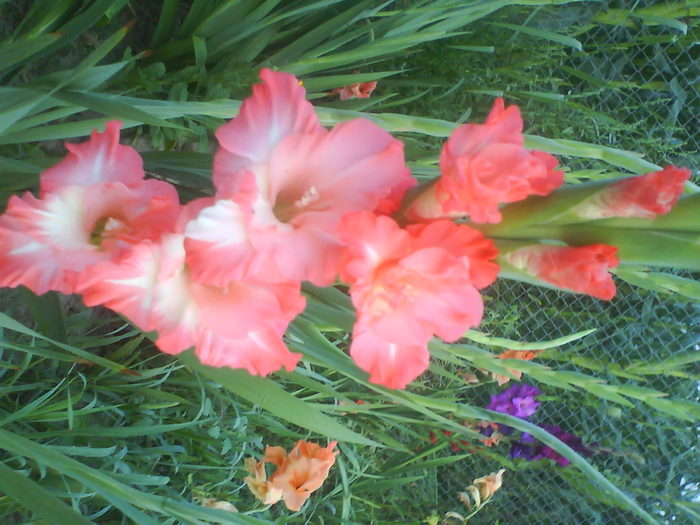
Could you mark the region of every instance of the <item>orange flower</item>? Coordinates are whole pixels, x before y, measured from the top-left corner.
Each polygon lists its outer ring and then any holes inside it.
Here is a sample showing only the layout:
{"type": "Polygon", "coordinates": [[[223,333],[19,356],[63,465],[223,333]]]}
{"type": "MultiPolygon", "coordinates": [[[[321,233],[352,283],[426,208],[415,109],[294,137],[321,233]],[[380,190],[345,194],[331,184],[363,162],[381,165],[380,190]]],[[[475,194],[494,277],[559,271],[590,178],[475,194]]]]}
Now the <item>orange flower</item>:
{"type": "Polygon", "coordinates": [[[493,430],[491,434],[480,439],[479,441],[487,447],[491,447],[499,444],[501,440],[504,436],[498,431],[499,427],[497,423],[491,422],[487,422],[481,421],[476,424],[476,427],[480,430],[484,430],[489,429],[493,430]]]}
{"type": "Polygon", "coordinates": [[[264,458],[257,462],[252,458],[248,458],[245,463],[245,467],[252,475],[244,479],[252,493],[266,504],[272,504],[282,499],[289,510],[298,511],[313,491],[321,487],[335,461],[337,451],[333,450],[337,443],[334,441],[324,448],[315,443],[299,440],[289,454],[281,447],[267,447],[264,458]],[[267,479],[263,463],[272,463],[279,468],[267,479]]]}
{"type": "Polygon", "coordinates": [[[265,504],[274,504],[282,498],[282,494],[281,490],[270,486],[265,470],[264,464],[267,460],[256,461],[251,457],[245,460],[245,468],[251,475],[244,478],[244,480],[253,494],[265,504]]]}
{"type": "Polygon", "coordinates": [[[372,81],[370,82],[357,83],[339,88],[333,89],[333,93],[339,93],[341,101],[347,100],[355,98],[369,98],[371,94],[377,86],[377,81],[372,81]]]}
{"type": "Polygon", "coordinates": [[[459,499],[465,506],[468,510],[477,509],[484,505],[502,485],[502,479],[505,469],[502,469],[497,472],[475,479],[472,485],[466,487],[465,491],[458,494],[459,499]]]}
{"type": "Polygon", "coordinates": [[[502,477],[506,469],[500,469],[499,471],[476,479],[472,483],[478,487],[482,502],[488,499],[502,486],[502,477]]]}
{"type": "Polygon", "coordinates": [[[269,449],[277,449],[281,447],[269,447],[264,460],[277,464],[278,468],[270,478],[269,483],[272,487],[281,491],[283,499],[287,508],[293,511],[298,511],[313,491],[321,487],[335,461],[337,452],[333,450],[337,442],[334,441],[324,448],[317,444],[300,439],[288,455],[282,456],[278,451],[269,449]]]}
{"type": "MultiPolygon", "coordinates": [[[[531,351],[527,350],[523,351],[513,350],[506,350],[499,355],[499,359],[521,359],[519,360],[529,361],[533,359],[543,352],[545,350],[533,350],[531,351]]],[[[493,376],[500,386],[506,383],[511,379],[507,376],[501,375],[493,373],[493,376]]],[[[522,372],[512,369],[508,369],[518,380],[522,377],[522,372]]]]}

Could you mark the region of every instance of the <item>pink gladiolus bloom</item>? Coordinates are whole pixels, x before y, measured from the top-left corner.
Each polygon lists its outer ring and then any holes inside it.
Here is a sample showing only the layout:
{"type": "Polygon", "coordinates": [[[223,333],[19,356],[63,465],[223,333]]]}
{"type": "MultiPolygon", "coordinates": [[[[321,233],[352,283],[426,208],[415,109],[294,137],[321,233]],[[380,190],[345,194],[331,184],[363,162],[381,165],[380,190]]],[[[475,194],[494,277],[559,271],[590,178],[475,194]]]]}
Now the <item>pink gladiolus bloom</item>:
{"type": "Polygon", "coordinates": [[[587,219],[601,219],[615,217],[631,217],[649,219],[669,212],[683,192],[684,183],[690,178],[691,170],[669,166],[660,171],[634,177],[626,178],[611,185],[574,209],[575,214],[587,219]]]}
{"type": "Polygon", "coordinates": [[[302,355],[290,353],[282,340],[282,336],[289,322],[304,309],[305,301],[300,294],[299,283],[262,284],[232,281],[219,288],[192,281],[186,265],[182,234],[164,236],[160,243],[142,242],[117,260],[101,262],[85,270],[81,278],[79,290],[88,306],[102,304],[126,316],[144,331],[157,330],[156,346],[165,353],[176,354],[193,346],[199,359],[204,364],[217,367],[245,368],[249,373],[264,376],[283,367],[291,371],[302,355]]]}
{"type": "Polygon", "coordinates": [[[294,76],[264,69],[260,72],[263,83],[254,86],[254,95],[245,101],[238,116],[217,131],[221,148],[214,159],[214,182],[217,188],[217,202],[189,224],[185,232],[188,263],[195,279],[208,284],[220,285],[229,281],[252,278],[273,282],[308,280],[319,285],[330,284],[339,270],[341,248],[336,229],[341,217],[347,212],[395,206],[397,188],[404,189],[413,181],[404,163],[402,143],[369,121],[358,119],[338,125],[330,132],[319,124],[310,103],[305,100],[305,92],[294,76]]]}
{"type": "Polygon", "coordinates": [[[340,236],[347,246],[346,261],[341,275],[351,286],[350,291],[357,316],[350,353],[359,367],[370,373],[370,381],[392,388],[403,388],[428,367],[427,343],[434,334],[451,342],[459,339],[467,330],[480,322],[483,311],[483,302],[477,289],[493,282],[499,267],[490,261],[498,255],[493,243],[471,228],[448,221],[438,221],[428,225],[414,225],[402,230],[391,218],[366,212],[360,212],[346,215],[340,227],[340,236]]]}
{"type": "Polygon", "coordinates": [[[617,251],[616,247],[603,244],[596,244],[588,246],[568,247],[545,245],[529,246],[515,250],[503,256],[505,260],[516,268],[523,271],[557,287],[571,290],[575,292],[587,294],[600,299],[609,300],[613,298],[616,292],[615,286],[611,275],[607,270],[617,266],[620,262],[616,255],[617,251]]]}
{"type": "Polygon", "coordinates": [[[523,123],[519,108],[513,105],[505,108],[503,98],[497,98],[484,124],[466,124],[455,130],[444,146],[440,157],[441,177],[416,198],[406,213],[409,218],[417,220],[445,217],[468,216],[475,223],[498,223],[501,219],[499,204],[520,201],[531,195],[545,196],[563,183],[563,172],[556,169],[557,161],[552,155],[539,151],[531,151],[524,148],[523,123]]]}
{"type": "Polygon", "coordinates": [[[105,133],[94,133],[88,143],[67,145],[69,153],[65,159],[41,174],[41,198],[37,199],[30,192],[21,197],[13,196],[0,220],[0,286],[16,287],[23,284],[40,295],[51,289],[67,294],[75,292],[78,276],[83,270],[100,261],[107,260],[144,239],[156,240],[165,232],[170,230],[179,212],[178,196],[173,186],[161,181],[145,180],[140,157],[136,151],[118,143],[120,122],[107,122],[105,133]]]}

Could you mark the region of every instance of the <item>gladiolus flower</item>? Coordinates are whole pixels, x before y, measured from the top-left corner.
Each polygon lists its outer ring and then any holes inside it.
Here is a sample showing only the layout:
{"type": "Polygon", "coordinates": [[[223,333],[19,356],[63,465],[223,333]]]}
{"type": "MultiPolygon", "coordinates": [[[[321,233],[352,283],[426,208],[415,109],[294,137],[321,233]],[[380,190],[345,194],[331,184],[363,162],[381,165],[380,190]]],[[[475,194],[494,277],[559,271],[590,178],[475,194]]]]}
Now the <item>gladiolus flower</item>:
{"type": "MultiPolygon", "coordinates": [[[[525,361],[529,361],[533,359],[543,352],[544,350],[525,351],[507,350],[498,355],[499,359],[519,359],[525,361]]],[[[493,376],[500,386],[510,381],[510,377],[503,375],[493,373],[493,376]]],[[[522,372],[509,368],[508,370],[519,380],[522,376],[522,372]]]]}
{"type": "Polygon", "coordinates": [[[630,217],[650,219],[670,211],[677,201],[683,191],[684,183],[690,178],[691,170],[669,166],[660,171],[621,180],[612,184],[574,208],[573,212],[580,217],[591,220],[615,217],[630,217]]]}
{"type": "Polygon", "coordinates": [[[479,491],[482,501],[484,501],[492,497],[496,491],[500,489],[502,485],[502,479],[505,469],[500,469],[499,471],[476,479],[472,483],[479,488],[479,491]]]}
{"type": "Polygon", "coordinates": [[[118,144],[120,122],[107,122],[104,134],[94,132],[88,142],[81,144],[68,144],[69,153],[65,159],[41,174],[41,198],[37,199],[30,192],[21,197],[13,196],[0,220],[0,286],[26,286],[39,295],[51,289],[66,293],[75,293],[79,275],[93,264],[113,258],[142,240],[156,240],[171,229],[180,209],[177,193],[171,184],[154,180],[144,180],[141,158],[134,149],[118,144]]]}
{"type": "Polygon", "coordinates": [[[377,86],[377,81],[371,81],[369,82],[357,83],[332,90],[334,93],[338,93],[340,97],[343,101],[355,98],[369,98],[371,94],[377,86]]]}
{"type": "MultiPolygon", "coordinates": [[[[505,469],[502,469],[497,472],[475,479],[472,485],[466,487],[465,492],[460,492],[458,495],[460,501],[467,509],[471,510],[474,508],[478,509],[488,501],[502,485],[502,479],[505,469]]],[[[461,518],[460,514],[452,513],[461,518]]],[[[467,518],[463,518],[465,522],[467,518]]]]}
{"type": "Polygon", "coordinates": [[[221,287],[214,287],[193,281],[186,266],[182,234],[174,234],[164,237],[160,243],[142,242],[117,260],[101,262],[85,270],[78,288],[88,306],[102,304],[126,316],[144,331],[157,330],[159,335],[155,345],[165,353],[176,354],[194,346],[196,355],[203,364],[218,367],[245,368],[249,373],[264,376],[283,367],[292,371],[301,356],[290,352],[282,340],[282,336],[289,323],[305,306],[298,282],[272,284],[232,281],[221,287]]]}
{"type": "Polygon", "coordinates": [[[521,418],[527,418],[534,414],[540,403],[535,398],[543,392],[537,387],[524,384],[519,384],[508,388],[500,394],[492,396],[490,402],[486,408],[490,410],[512,415],[521,418]]]}
{"type": "Polygon", "coordinates": [[[492,283],[499,269],[491,260],[497,253],[492,243],[470,227],[442,220],[428,225],[411,225],[404,231],[389,217],[360,212],[346,215],[340,227],[340,236],[347,246],[347,255],[341,276],[351,285],[350,292],[357,314],[350,353],[360,368],[370,373],[370,381],[392,388],[402,388],[427,368],[429,358],[427,343],[434,334],[448,341],[456,341],[469,329],[480,322],[483,311],[483,302],[477,289],[492,283]]]}
{"type": "Polygon", "coordinates": [[[251,278],[273,282],[308,280],[319,285],[330,285],[340,268],[341,247],[336,228],[346,212],[388,207],[398,200],[397,191],[403,192],[413,181],[404,162],[402,143],[368,120],[357,119],[338,125],[331,132],[321,127],[295,76],[262,69],[261,76],[263,83],[254,86],[254,95],[245,101],[238,116],[218,130],[216,134],[221,146],[214,163],[214,182],[217,189],[217,204],[204,210],[186,229],[188,261],[195,279],[204,283],[219,286],[229,281],[251,278]]]}
{"type": "MultiPolygon", "coordinates": [[[[509,454],[512,458],[522,458],[532,461],[542,459],[551,459],[557,462],[561,466],[565,467],[571,464],[569,460],[555,451],[550,447],[534,439],[534,437],[527,433],[523,433],[521,441],[517,441],[512,444],[509,454]]],[[[590,457],[594,452],[586,447],[580,438],[570,433],[563,431],[559,426],[553,425],[542,425],[542,428],[557,438],[578,453],[585,456],[590,457]]]]}
{"type": "Polygon", "coordinates": [[[572,247],[567,247],[548,245],[539,245],[523,247],[503,255],[503,259],[517,269],[540,279],[557,287],[571,290],[575,292],[587,294],[600,299],[609,300],[613,298],[616,292],[614,283],[608,269],[616,267],[620,262],[616,255],[617,251],[616,247],[603,244],[596,244],[588,246],[572,247]]]}
{"type": "Polygon", "coordinates": [[[468,124],[461,126],[454,131],[444,146],[440,157],[441,177],[426,187],[409,206],[405,214],[409,219],[418,220],[438,218],[467,216],[475,223],[498,223],[501,219],[499,204],[520,201],[531,195],[545,196],[563,183],[563,172],[556,169],[557,161],[551,154],[524,148],[523,123],[518,106],[505,107],[503,99],[498,98],[484,124],[468,124]]]}
{"type": "Polygon", "coordinates": [[[255,497],[261,500],[263,504],[270,505],[278,502],[282,497],[282,490],[278,488],[271,486],[268,481],[265,469],[265,459],[258,461],[251,457],[244,461],[245,470],[251,475],[245,477],[244,481],[255,497]]]}
{"type": "Polygon", "coordinates": [[[333,441],[325,448],[315,443],[299,440],[288,455],[282,447],[267,447],[264,459],[258,462],[251,458],[246,459],[246,470],[253,475],[244,479],[255,496],[262,500],[266,504],[272,504],[282,499],[289,510],[298,511],[313,492],[321,487],[335,461],[337,453],[334,449],[337,443],[333,441]],[[264,467],[264,463],[271,463],[277,466],[276,470],[267,481],[264,467]]]}

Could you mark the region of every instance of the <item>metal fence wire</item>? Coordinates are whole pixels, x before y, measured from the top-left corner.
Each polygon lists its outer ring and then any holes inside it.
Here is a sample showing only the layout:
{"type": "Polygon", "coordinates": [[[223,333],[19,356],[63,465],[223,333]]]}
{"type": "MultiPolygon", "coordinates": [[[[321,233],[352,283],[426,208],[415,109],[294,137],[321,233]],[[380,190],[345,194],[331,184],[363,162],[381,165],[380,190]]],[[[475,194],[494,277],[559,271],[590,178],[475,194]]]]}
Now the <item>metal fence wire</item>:
{"type": "MultiPolygon", "coordinates": [[[[700,2],[627,2],[588,3],[553,12],[552,17],[576,16],[575,36],[584,46],[561,64],[561,74],[586,110],[611,126],[600,130],[599,143],[643,152],[657,164],[676,163],[697,170],[700,166],[700,60],[700,2]]],[[[611,302],[538,288],[522,283],[502,281],[487,291],[489,316],[484,329],[498,335],[521,341],[547,340],[590,328],[598,329],[582,343],[570,344],[541,362],[552,367],[594,375],[612,384],[638,385],[667,393],[668,399],[700,402],[698,355],[700,336],[700,305],[680,297],[639,289],[618,280],[618,295],[611,302]]],[[[580,391],[570,392],[541,385],[546,395],[533,419],[534,423],[557,425],[578,436],[598,452],[589,459],[611,481],[636,500],[661,523],[700,523],[700,464],[697,453],[698,427],[636,400],[626,407],[580,391]]],[[[488,506],[469,522],[477,524],[630,524],[642,522],[632,512],[615,507],[603,493],[574,468],[560,466],[551,461],[517,461],[505,473],[503,486],[488,506]]],[[[476,454],[439,472],[439,511],[465,511],[455,495],[475,478],[496,470],[501,465],[486,453],[476,454]]],[[[699,280],[699,274],[683,273],[687,277],[699,280]]],[[[544,25],[555,23],[545,18],[544,25]]]]}

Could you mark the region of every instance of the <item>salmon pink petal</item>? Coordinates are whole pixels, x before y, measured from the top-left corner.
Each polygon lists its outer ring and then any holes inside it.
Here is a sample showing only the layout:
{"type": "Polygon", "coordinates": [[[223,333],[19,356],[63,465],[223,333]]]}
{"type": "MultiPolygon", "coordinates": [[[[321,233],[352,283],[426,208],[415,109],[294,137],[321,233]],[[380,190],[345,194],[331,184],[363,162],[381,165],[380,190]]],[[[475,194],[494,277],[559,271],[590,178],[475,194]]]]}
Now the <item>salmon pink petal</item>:
{"type": "Polygon", "coordinates": [[[691,170],[669,166],[660,171],[634,177],[630,177],[614,183],[581,204],[573,210],[579,216],[590,220],[616,217],[631,217],[649,219],[669,212],[683,192],[684,184],[690,177],[691,170]]]}
{"type": "Polygon", "coordinates": [[[407,187],[412,180],[404,163],[402,144],[369,121],[359,119],[338,126],[330,133],[312,133],[292,135],[280,141],[272,153],[268,165],[254,169],[257,190],[251,201],[237,194],[237,204],[220,204],[224,199],[202,213],[186,230],[188,259],[196,279],[204,283],[219,285],[227,280],[251,278],[271,282],[306,280],[318,285],[329,285],[341,269],[341,247],[337,232],[339,221],[345,213],[356,210],[373,210],[398,187],[407,187]]]}
{"type": "Polygon", "coordinates": [[[140,155],[131,147],[119,144],[119,131],[122,124],[117,121],[110,121],[105,124],[105,131],[101,133],[93,131],[90,139],[86,142],[78,144],[65,144],[69,152],[65,159],[54,166],[44,171],[40,177],[40,185],[41,195],[55,192],[67,186],[88,186],[103,182],[119,182],[128,185],[140,182],[144,177],[143,164],[140,155]]]}
{"type": "Polygon", "coordinates": [[[400,209],[402,205],[405,196],[408,191],[417,185],[417,180],[410,176],[408,176],[401,179],[379,203],[375,209],[374,212],[378,214],[391,215],[400,209]]]}
{"type": "Polygon", "coordinates": [[[563,183],[563,172],[556,169],[557,161],[552,155],[539,151],[529,151],[524,148],[523,125],[519,109],[513,105],[506,109],[502,99],[497,99],[491,112],[484,124],[466,124],[454,131],[444,146],[440,156],[441,177],[428,186],[415,198],[405,213],[407,218],[414,220],[467,216],[473,221],[479,223],[495,223],[501,220],[499,205],[524,199],[531,195],[546,195],[563,183]]]}
{"type": "Polygon", "coordinates": [[[0,257],[4,262],[0,271],[0,281],[7,286],[25,285],[37,293],[53,290],[69,293],[75,293],[76,275],[91,265],[117,255],[119,251],[145,239],[157,239],[171,228],[179,213],[179,203],[175,188],[165,182],[150,180],[127,186],[120,182],[102,182],[87,187],[70,185],[39,200],[29,194],[11,199],[7,209],[0,219],[0,238],[5,249],[0,250],[0,257]],[[33,267],[42,269],[34,272],[33,267]]]}
{"type": "Polygon", "coordinates": [[[334,463],[337,452],[333,450],[336,445],[335,441],[330,443],[326,448],[322,447],[317,444],[300,440],[289,454],[284,454],[284,449],[279,453],[268,459],[268,453],[271,448],[281,448],[279,447],[268,447],[265,460],[270,461],[278,465],[278,469],[271,476],[268,485],[274,489],[280,491],[288,509],[298,511],[313,492],[321,487],[334,463]]]}
{"type": "Polygon", "coordinates": [[[386,341],[382,335],[376,333],[370,328],[358,323],[355,327],[350,351],[350,355],[358,366],[370,374],[369,381],[389,388],[402,389],[427,369],[429,362],[429,353],[427,347],[427,342],[417,342],[405,344],[399,344],[386,341]]]}
{"type": "MultiPolygon", "coordinates": [[[[346,214],[339,230],[341,238],[347,245],[345,268],[342,275],[348,278],[352,300],[357,312],[351,354],[361,367],[380,383],[386,385],[407,384],[427,367],[427,343],[434,334],[450,342],[459,339],[467,330],[480,322],[483,314],[483,301],[472,281],[470,273],[470,258],[465,254],[456,255],[439,244],[455,236],[459,238],[459,231],[446,232],[443,225],[416,227],[409,231],[401,230],[393,220],[385,216],[375,216],[368,212],[346,214]],[[377,354],[385,351],[391,353],[388,361],[382,364],[377,354]],[[412,367],[403,371],[394,369],[404,366],[409,361],[412,367]]],[[[486,259],[478,264],[490,265],[486,259]]],[[[473,233],[469,229],[466,233],[470,238],[473,233]]]]}
{"type": "Polygon", "coordinates": [[[80,274],[76,291],[82,294],[84,303],[88,306],[103,305],[125,316],[142,331],[150,331],[154,329],[151,319],[151,311],[161,268],[161,251],[160,246],[149,241],[144,241],[134,246],[128,251],[123,252],[113,260],[102,261],[87,268],[80,274]]]}
{"type": "Polygon", "coordinates": [[[411,253],[412,239],[408,232],[400,228],[394,220],[385,216],[377,216],[368,212],[358,212],[345,215],[339,226],[338,231],[340,239],[347,246],[341,276],[344,281],[351,283],[371,281],[374,271],[387,260],[395,260],[411,253]]]}
{"type": "Polygon", "coordinates": [[[513,251],[505,255],[503,259],[516,268],[555,286],[606,300],[612,299],[616,292],[615,286],[611,275],[607,270],[617,266],[620,262],[616,255],[617,251],[616,247],[603,244],[597,244],[588,246],[574,247],[567,247],[547,245],[528,246],[513,251]]]}
{"type": "Polygon", "coordinates": [[[450,153],[455,156],[472,155],[494,143],[509,144],[523,147],[524,139],[522,133],[524,125],[519,107],[512,105],[506,108],[503,98],[498,97],[494,102],[492,109],[483,124],[465,124],[457,128],[452,134],[449,141],[450,153]]]}
{"type": "Polygon", "coordinates": [[[470,328],[480,323],[483,313],[483,303],[480,295],[471,282],[467,269],[459,261],[446,251],[439,248],[427,248],[415,252],[390,265],[385,265],[376,272],[371,286],[356,286],[351,288],[353,302],[358,309],[358,317],[373,326],[375,331],[393,342],[421,339],[418,329],[423,331],[423,339],[427,340],[434,334],[448,341],[456,341],[470,328]]]}
{"type": "Polygon", "coordinates": [[[119,244],[134,244],[146,239],[158,240],[162,234],[171,232],[180,212],[179,197],[174,187],[166,182],[154,180],[145,180],[130,186],[119,183],[101,183],[86,188],[84,196],[83,225],[93,244],[97,245],[101,251],[115,252],[119,244]]]}
{"type": "Polygon", "coordinates": [[[388,195],[395,186],[412,181],[403,157],[403,144],[388,133],[366,119],[356,119],[336,126],[330,133],[295,135],[281,142],[271,156],[269,172],[270,182],[270,200],[276,213],[282,213],[281,220],[303,216],[305,212],[326,212],[338,217],[351,210],[373,210],[381,200],[388,195]]]}
{"type": "Polygon", "coordinates": [[[159,335],[156,344],[165,353],[176,354],[193,346],[202,364],[220,367],[244,368],[252,374],[265,375],[280,368],[293,369],[301,356],[289,352],[282,340],[282,336],[288,324],[306,306],[297,283],[262,285],[232,281],[222,288],[215,288],[192,281],[184,261],[183,237],[179,235],[168,235],[158,245],[143,242],[117,261],[97,265],[88,272],[80,287],[88,304],[104,304],[128,317],[143,329],[157,330],[159,335]]]}
{"type": "Polygon", "coordinates": [[[215,157],[213,179],[218,190],[236,184],[235,178],[240,171],[252,165],[265,164],[279,141],[290,135],[302,133],[322,133],[323,129],[319,124],[312,105],[305,100],[305,91],[293,75],[262,69],[260,75],[263,82],[253,86],[253,95],[244,101],[238,116],[217,130],[216,136],[222,146],[215,157]]]}
{"type": "Polygon", "coordinates": [[[416,250],[431,247],[439,247],[448,251],[455,257],[466,259],[465,264],[469,269],[469,277],[476,288],[480,289],[492,284],[496,279],[500,268],[493,260],[497,257],[498,253],[494,243],[480,232],[470,227],[445,220],[439,220],[428,224],[415,224],[407,226],[407,230],[414,238],[413,244],[416,250]]]}
{"type": "Polygon", "coordinates": [[[24,285],[39,295],[52,290],[67,294],[74,293],[78,274],[86,267],[106,258],[107,254],[99,252],[89,241],[89,237],[83,226],[83,205],[85,189],[80,187],[71,187],[56,195],[50,195],[41,201],[28,192],[22,198],[15,196],[11,197],[6,211],[0,218],[0,286],[14,287],[24,285]]]}
{"type": "Polygon", "coordinates": [[[232,281],[225,289],[190,283],[190,293],[199,310],[201,330],[197,346],[197,355],[203,363],[213,366],[224,366],[247,369],[252,374],[265,375],[282,367],[292,371],[301,356],[289,352],[281,338],[289,322],[304,309],[305,303],[298,283],[288,283],[272,285],[259,285],[232,281]]]}
{"type": "Polygon", "coordinates": [[[488,145],[475,154],[458,156],[451,154],[449,139],[441,156],[441,167],[443,175],[438,181],[436,191],[447,196],[442,204],[444,211],[452,216],[467,215],[475,222],[482,223],[487,222],[494,223],[502,220],[498,204],[520,201],[531,195],[546,195],[563,183],[563,172],[555,169],[557,162],[553,156],[542,152],[529,152],[521,146],[499,143],[488,145]]]}
{"type": "Polygon", "coordinates": [[[218,286],[222,286],[232,280],[242,280],[246,275],[258,273],[255,268],[251,268],[255,254],[249,233],[249,219],[235,202],[228,200],[219,200],[212,205],[202,209],[198,215],[185,226],[185,243],[187,262],[193,277],[197,281],[218,286]]]}

